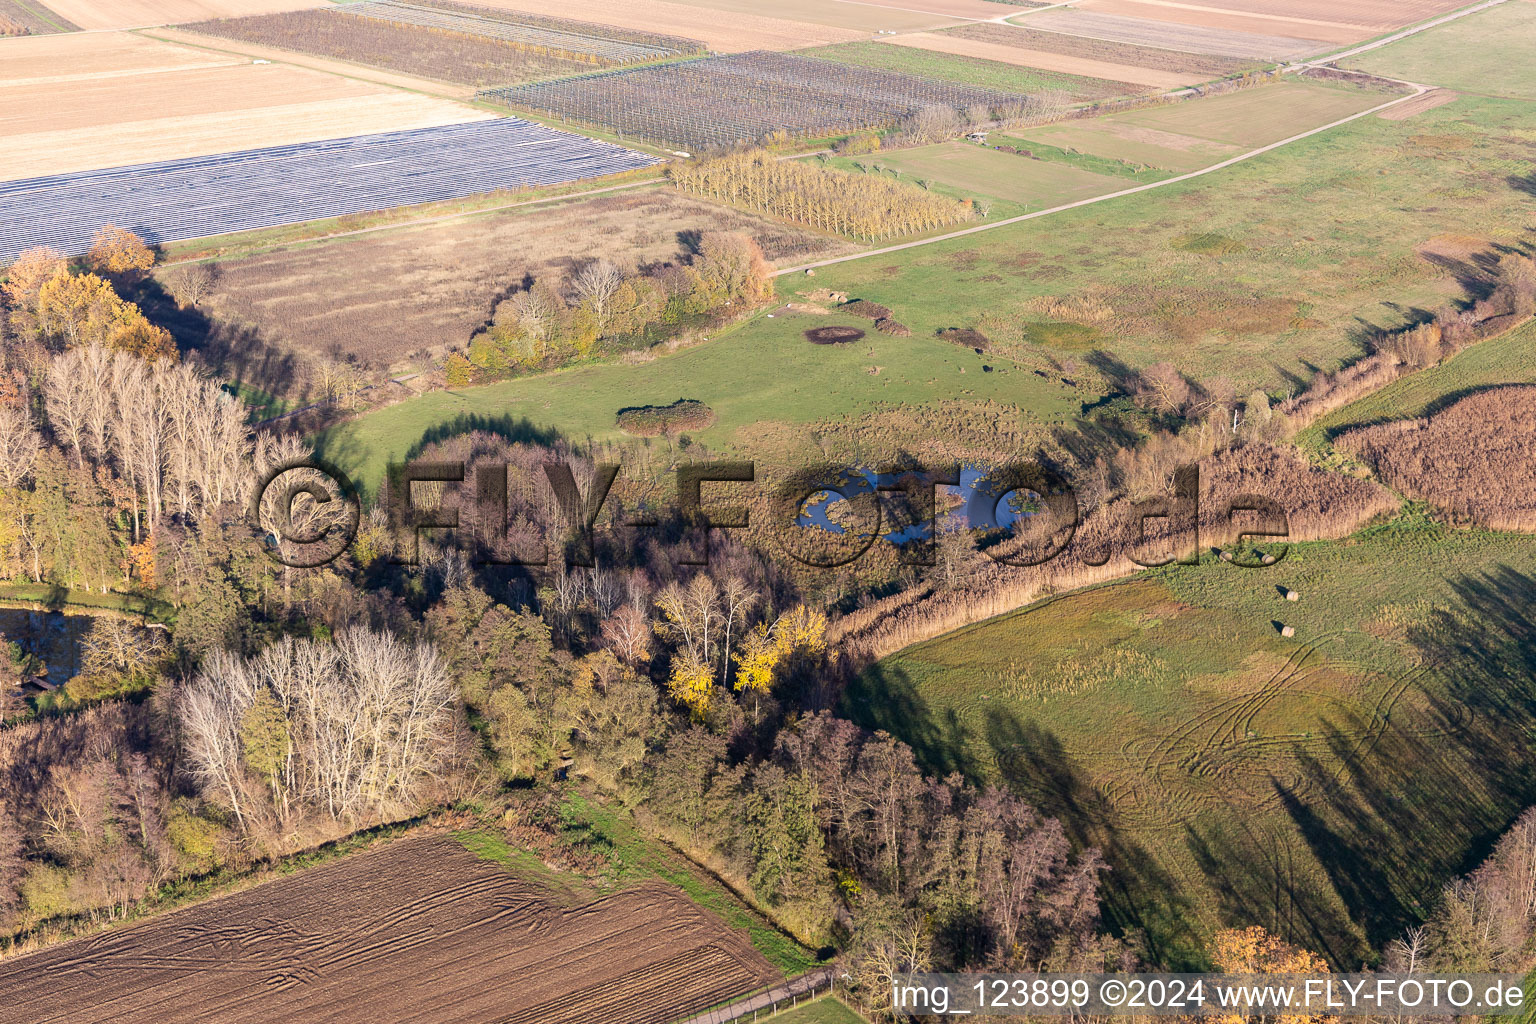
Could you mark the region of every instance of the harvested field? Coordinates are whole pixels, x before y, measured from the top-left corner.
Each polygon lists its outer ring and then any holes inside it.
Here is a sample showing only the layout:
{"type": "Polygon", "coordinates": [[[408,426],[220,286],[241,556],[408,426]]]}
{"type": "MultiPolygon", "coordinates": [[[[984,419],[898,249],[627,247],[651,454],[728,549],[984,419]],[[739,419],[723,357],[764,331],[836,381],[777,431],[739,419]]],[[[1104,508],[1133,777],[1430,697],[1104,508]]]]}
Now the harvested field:
{"type": "MultiPolygon", "coordinates": [[[[373,233],[218,263],[218,281],[204,307],[219,320],[246,325],[277,346],[310,355],[345,354],[373,367],[394,367],[417,351],[439,357],[448,346],[464,345],[488,320],[499,297],[526,276],[565,278],[591,251],[591,238],[601,238],[608,258],[633,266],[677,258],[682,249],[679,231],[743,230],[757,239],[770,259],[795,260],[851,251],[849,244],[659,189],[583,200],[578,207],[565,205],[493,213],[440,223],[373,233]]],[[[257,371],[247,369],[231,375],[282,388],[286,382],[264,382],[257,371]]]]}
{"type": "Polygon", "coordinates": [[[81,33],[10,41],[0,54],[0,108],[8,112],[0,126],[0,181],[70,172],[376,132],[431,127],[482,119],[490,115],[461,104],[289,66],[256,64],[208,51],[117,33],[81,33]]]}
{"type": "Polygon", "coordinates": [[[196,47],[206,52],[215,51],[220,53],[276,62],[420,93],[461,100],[471,100],[477,90],[474,86],[455,84],[290,50],[238,40],[204,35],[178,28],[153,29],[153,38],[196,47]]]}
{"type": "MultiPolygon", "coordinates": [[[[128,33],[65,34],[13,40],[0,49],[0,89],[40,86],[57,87],[68,83],[121,78],[167,72],[233,66],[244,62],[236,58],[167,44],[128,33]]],[[[47,126],[52,119],[37,112],[29,124],[34,127],[47,126]]],[[[8,133],[14,109],[8,111],[2,131],[8,133]]],[[[59,102],[68,102],[67,91],[59,93],[59,102]]]]}
{"type": "Polygon", "coordinates": [[[1079,10],[1046,11],[1029,17],[1030,28],[1109,41],[1151,46],[1195,53],[1256,60],[1277,61],[1309,55],[1325,48],[1321,43],[1309,39],[1243,32],[1079,10]]]}
{"type": "Polygon", "coordinates": [[[1452,102],[1458,98],[1458,94],[1448,89],[1433,89],[1413,99],[1381,112],[1377,116],[1386,120],[1401,121],[1452,102]]]}
{"type": "Polygon", "coordinates": [[[0,185],[0,263],[34,245],[48,245],[65,254],[83,254],[101,224],[115,223],[154,243],[292,223],[508,189],[561,183],[646,167],[655,161],[641,153],[516,119],[497,119],[437,128],[359,136],[106,170],[20,180],[0,185]]]}
{"type": "Polygon", "coordinates": [[[133,28],[166,25],[218,17],[237,17],[279,12],[315,6],[314,0],[48,0],[47,8],[86,30],[133,28]]]}
{"type": "Polygon", "coordinates": [[[701,40],[712,50],[729,53],[758,49],[785,50],[852,40],[868,36],[868,31],[823,25],[781,17],[717,9],[666,0],[480,0],[483,5],[500,9],[582,20],[648,32],[657,32],[701,40]]]}
{"type": "Polygon", "coordinates": [[[1408,495],[1428,501],[1460,520],[1499,530],[1536,531],[1536,475],[1530,455],[1536,448],[1536,386],[1513,385],[1480,390],[1423,419],[1400,421],[1349,431],[1334,439],[1335,446],[1356,455],[1369,464],[1390,485],[1408,495]]]}
{"type": "Polygon", "coordinates": [[[601,68],[704,52],[702,44],[685,39],[607,29],[603,26],[458,5],[429,6],[388,2],[363,3],[239,19],[216,20],[185,26],[194,32],[385,68],[409,74],[483,87],[581,73],[601,68]]]}
{"type": "Polygon", "coordinates": [[[1111,116],[1025,130],[1017,138],[1024,146],[1036,142],[1106,158],[1178,172],[1194,170],[1217,162],[1242,151],[1242,147],[1214,142],[1187,135],[1127,124],[1111,116]]]}
{"type": "Polygon", "coordinates": [[[1152,20],[1180,26],[1267,36],[1280,36],[1336,45],[1356,41],[1372,35],[1370,28],[1344,22],[1236,12],[1210,6],[1166,3],[1161,0],[1086,0],[1079,7],[1084,11],[1099,14],[1152,20]]]}
{"type": "MultiPolygon", "coordinates": [[[[1229,11],[1289,20],[1337,21],[1373,30],[1373,34],[1421,21],[1466,5],[1460,0],[1205,0],[1200,6],[1218,11],[1229,11]]],[[[1176,6],[1169,0],[1139,0],[1145,6],[1176,6]]]]}
{"type": "Polygon", "coordinates": [[[697,150],[757,141],[779,131],[800,135],[832,135],[890,126],[917,109],[931,105],[1004,109],[1023,100],[1021,96],[792,55],[760,51],[657,66],[606,72],[567,80],[489,90],[481,96],[490,101],[602,126],[639,139],[697,150]]]}
{"type": "Polygon", "coordinates": [[[145,1022],[176,1024],[217,1020],[224,1024],[327,1024],[338,1019],[430,1020],[442,1024],[590,1024],[650,1024],[677,1019],[782,977],[748,942],[668,885],[653,882],[573,908],[563,907],[548,889],[515,877],[444,837],[422,836],[403,840],[123,929],[0,962],[0,986],[7,994],[0,1021],[145,1022]]]}
{"type": "Polygon", "coordinates": [[[884,39],[887,44],[923,49],[943,53],[993,60],[1062,73],[1108,80],[1125,84],[1124,92],[1136,92],[1138,87],[1164,90],[1204,81],[1203,77],[1184,75],[1035,50],[938,33],[913,33],[884,39]]]}
{"type": "Polygon", "coordinates": [[[0,0],[0,35],[40,35],[76,31],[79,27],[50,10],[37,0],[0,0]]]}
{"type": "Polygon", "coordinates": [[[1072,102],[1099,100],[1126,94],[1127,83],[1057,73],[1014,63],[903,46],[892,46],[876,41],[848,43],[802,51],[799,55],[859,66],[984,87],[1009,92],[1030,93],[1048,90],[1063,94],[1072,102]]]}
{"type": "MultiPolygon", "coordinates": [[[[777,0],[770,6],[774,16],[816,25],[872,33],[880,31],[912,31],[962,23],[960,17],[976,17],[976,14],[956,16],[937,10],[943,7],[975,10],[993,6],[983,0],[963,0],[947,3],[877,4],[853,3],[842,0],[777,0]]],[[[698,8],[711,14],[722,11],[755,15],[766,8],[759,0],[675,0],[675,2],[698,8]]],[[[981,17],[997,16],[991,12],[981,17]]]]}
{"type": "Polygon", "coordinates": [[[1247,148],[1262,146],[1383,103],[1388,97],[1381,93],[1288,80],[1195,100],[1112,115],[1119,124],[1190,136],[1247,148]]]}
{"type": "Polygon", "coordinates": [[[943,35],[1138,68],[1146,70],[1170,72],[1202,81],[1258,69],[1264,66],[1262,62],[1210,55],[1188,53],[1156,47],[1094,39],[1001,24],[975,24],[944,31],[943,35]]]}

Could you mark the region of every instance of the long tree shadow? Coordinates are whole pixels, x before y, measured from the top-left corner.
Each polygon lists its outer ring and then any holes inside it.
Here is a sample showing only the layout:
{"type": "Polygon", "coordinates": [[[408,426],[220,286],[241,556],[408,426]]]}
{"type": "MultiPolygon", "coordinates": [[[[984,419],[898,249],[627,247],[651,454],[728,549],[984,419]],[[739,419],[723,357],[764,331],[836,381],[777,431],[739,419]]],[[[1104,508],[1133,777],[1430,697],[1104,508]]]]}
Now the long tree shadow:
{"type": "Polygon", "coordinates": [[[875,663],[852,679],[844,689],[839,703],[839,714],[868,730],[888,732],[909,745],[927,772],[940,776],[958,773],[974,784],[983,780],[984,770],[971,753],[973,739],[952,709],[938,716],[902,669],[883,663],[875,663]]]}
{"type": "Polygon", "coordinates": [[[1099,886],[1105,922],[1119,935],[1145,943],[1144,953],[1153,963],[1174,969],[1198,969],[1207,966],[1202,940],[1190,928],[1197,915],[1178,880],[1161,867],[1155,855],[1133,837],[1114,804],[1094,785],[1052,732],[1034,722],[1022,721],[1008,710],[988,714],[985,739],[995,758],[1001,783],[1031,802],[1042,812],[1057,818],[1077,849],[1098,848],[1109,867],[1099,886]]]}
{"type": "Polygon", "coordinates": [[[1426,709],[1397,713],[1375,743],[1361,747],[1357,722],[1325,722],[1326,760],[1297,752],[1302,772],[1297,785],[1276,787],[1285,808],[1372,946],[1377,948],[1431,911],[1442,887],[1451,877],[1474,868],[1517,815],[1536,799],[1536,775],[1528,767],[1536,729],[1536,579],[1503,565],[1486,574],[1454,581],[1455,602],[1409,636],[1430,670],[1424,677],[1426,709]]]}

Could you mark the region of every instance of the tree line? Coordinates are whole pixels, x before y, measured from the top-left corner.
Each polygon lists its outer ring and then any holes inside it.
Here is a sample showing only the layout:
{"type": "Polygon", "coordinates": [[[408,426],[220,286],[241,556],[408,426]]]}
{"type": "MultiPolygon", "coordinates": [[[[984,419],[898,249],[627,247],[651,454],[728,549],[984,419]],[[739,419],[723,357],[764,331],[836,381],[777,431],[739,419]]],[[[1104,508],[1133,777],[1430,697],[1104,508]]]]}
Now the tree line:
{"type": "Polygon", "coordinates": [[[970,200],[958,200],[883,176],[854,174],[801,160],[782,160],[763,150],[754,150],[669,165],[667,175],[682,190],[869,242],[939,228],[972,219],[975,214],[970,200]]]}
{"type": "Polygon", "coordinates": [[[707,232],[698,237],[697,250],[686,262],[668,263],[631,272],[604,258],[590,260],[564,282],[540,278],[498,304],[491,327],[471,340],[467,354],[453,353],[446,364],[449,387],[459,387],[479,380],[549,368],[588,358],[604,343],[621,348],[646,347],[648,334],[708,314],[728,314],[733,307],[754,305],[770,293],[772,271],[756,242],[747,236],[726,232],[707,232]]]}

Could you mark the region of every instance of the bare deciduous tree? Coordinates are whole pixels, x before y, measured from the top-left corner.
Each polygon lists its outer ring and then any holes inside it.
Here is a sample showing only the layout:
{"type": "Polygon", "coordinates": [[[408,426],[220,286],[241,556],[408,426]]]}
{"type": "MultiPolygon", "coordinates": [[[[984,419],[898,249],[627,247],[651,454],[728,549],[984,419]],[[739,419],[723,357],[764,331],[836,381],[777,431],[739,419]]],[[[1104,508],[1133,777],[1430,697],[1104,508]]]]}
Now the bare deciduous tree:
{"type": "Polygon", "coordinates": [[[177,693],[177,709],[191,774],[210,793],[228,802],[243,825],[252,811],[248,796],[256,779],[270,795],[272,813],[283,823],[298,805],[322,810],[333,819],[352,821],[409,807],[419,786],[432,775],[439,745],[451,728],[455,700],[445,665],[431,645],[406,643],[390,634],[354,629],[339,633],[333,643],[285,638],[247,661],[224,651],[210,656],[202,672],[177,693]]]}
{"type": "Polygon", "coordinates": [[[30,475],[35,464],[41,441],[38,432],[27,410],[20,405],[0,405],[0,483],[7,487],[16,487],[30,475]]]}

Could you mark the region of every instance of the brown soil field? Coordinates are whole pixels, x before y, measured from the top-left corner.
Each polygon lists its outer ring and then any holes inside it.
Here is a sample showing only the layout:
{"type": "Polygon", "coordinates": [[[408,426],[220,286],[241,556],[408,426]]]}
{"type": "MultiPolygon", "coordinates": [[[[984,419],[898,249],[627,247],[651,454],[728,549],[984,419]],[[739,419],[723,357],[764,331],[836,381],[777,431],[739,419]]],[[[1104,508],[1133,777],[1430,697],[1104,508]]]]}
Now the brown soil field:
{"type": "Polygon", "coordinates": [[[1447,104],[1459,98],[1459,93],[1446,89],[1433,89],[1413,99],[1381,112],[1377,116],[1385,120],[1400,121],[1447,104]]]}
{"type": "MultiPolygon", "coordinates": [[[[488,113],[454,102],[290,66],[239,64],[142,70],[138,73],[103,77],[111,62],[88,64],[88,76],[60,83],[0,84],[0,110],[8,112],[0,121],[0,180],[106,167],[384,131],[438,126],[487,118],[488,113]]],[[[72,35],[16,42],[94,41],[92,36],[72,35]]],[[[157,42],[171,52],[187,49],[157,42]]],[[[206,52],[186,50],[207,62],[206,52]]]]}
{"type": "Polygon", "coordinates": [[[755,15],[770,9],[774,17],[830,27],[855,30],[869,34],[882,30],[907,31],[927,29],[960,23],[961,18],[992,17],[1009,12],[1000,8],[997,12],[975,13],[977,9],[994,6],[984,0],[959,0],[946,3],[918,2],[910,3],[851,3],[844,0],[778,0],[769,6],[758,0],[673,0],[678,3],[715,12],[722,11],[755,15]],[[944,7],[955,8],[954,13],[942,11],[944,7]]]}
{"type": "Polygon", "coordinates": [[[374,368],[406,369],[400,362],[414,355],[439,357],[451,346],[462,346],[489,321],[496,303],[528,276],[565,278],[580,262],[594,253],[630,266],[678,258],[684,247],[680,232],[735,230],[752,234],[772,261],[794,261],[853,250],[848,243],[657,188],[554,205],[478,215],[446,222],[376,232],[218,263],[219,280],[203,308],[220,322],[241,324],[278,348],[314,355],[347,354],[374,368]]]}
{"type": "Polygon", "coordinates": [[[1390,485],[1410,496],[1426,500],[1460,520],[1499,530],[1536,531],[1536,474],[1530,455],[1536,448],[1536,386],[1513,385],[1478,391],[1425,418],[1388,423],[1350,431],[1335,439],[1335,445],[1362,458],[1390,485]]]}
{"type": "MultiPolygon", "coordinates": [[[[0,51],[0,87],[47,85],[52,86],[71,82],[119,78],[169,71],[226,66],[243,63],[238,57],[198,51],[169,45],[123,32],[75,33],[27,37],[8,41],[0,51]]],[[[4,123],[9,124],[10,114],[8,110],[4,123]]]]}
{"type": "Polygon", "coordinates": [[[663,0],[474,0],[482,6],[600,23],[700,40],[713,50],[728,53],[758,49],[785,50],[867,38],[867,31],[829,26],[777,17],[708,8],[663,0]]]}
{"type": "Polygon", "coordinates": [[[1183,23],[1170,18],[1151,18],[1152,8],[1128,4],[1120,0],[1083,0],[1082,9],[1053,10],[1029,17],[1030,27],[1041,30],[1190,52],[1256,60],[1277,61],[1309,55],[1325,48],[1324,44],[1309,38],[1183,23]]]}
{"type": "Polygon", "coordinates": [[[315,0],[46,0],[48,8],[84,29],[120,29],[172,24],[218,17],[235,17],[284,11],[316,6],[315,0]]]}
{"type": "Polygon", "coordinates": [[[1142,4],[1238,13],[1292,21],[1344,24],[1365,27],[1373,35],[1388,29],[1409,25],[1467,5],[1461,0],[1202,0],[1198,3],[1185,3],[1172,0],[1138,0],[1142,4]]]}
{"type": "Polygon", "coordinates": [[[663,1024],[782,977],[746,940],[688,901],[680,890],[654,882],[573,908],[561,906],[548,889],[516,878],[444,837],[420,835],[127,927],[0,962],[0,1022],[99,1024],[272,1024],[331,1024],[336,1021],[430,1021],[434,1024],[663,1024]]]}
{"type": "Polygon", "coordinates": [[[1264,67],[1261,62],[1200,54],[1187,53],[1160,48],[1094,39],[1001,24],[971,24],[945,31],[947,35],[1112,63],[1154,71],[1176,72],[1181,75],[1199,76],[1201,81],[1264,67]]]}
{"type": "Polygon", "coordinates": [[[1341,21],[1232,11],[1216,7],[1196,6],[1162,0],[1087,0],[1081,5],[1083,10],[1112,15],[1143,18],[1194,27],[1201,27],[1264,35],[1275,35],[1322,42],[1341,43],[1354,42],[1374,34],[1370,27],[1341,21]]]}
{"type": "Polygon", "coordinates": [[[318,71],[408,90],[457,99],[471,99],[477,90],[472,87],[412,76],[386,70],[284,49],[278,47],[204,35],[180,27],[154,30],[153,37],[200,48],[206,52],[219,52],[289,64],[318,71]]]}
{"type": "Polygon", "coordinates": [[[943,33],[914,33],[884,38],[885,43],[944,53],[985,59],[1061,73],[1121,82],[1154,89],[1171,89],[1205,80],[1208,76],[1179,74],[984,41],[943,33]]]}

